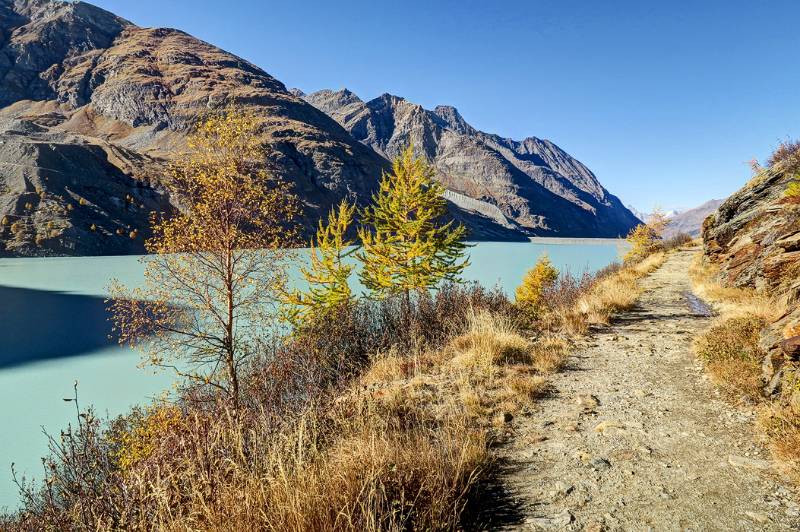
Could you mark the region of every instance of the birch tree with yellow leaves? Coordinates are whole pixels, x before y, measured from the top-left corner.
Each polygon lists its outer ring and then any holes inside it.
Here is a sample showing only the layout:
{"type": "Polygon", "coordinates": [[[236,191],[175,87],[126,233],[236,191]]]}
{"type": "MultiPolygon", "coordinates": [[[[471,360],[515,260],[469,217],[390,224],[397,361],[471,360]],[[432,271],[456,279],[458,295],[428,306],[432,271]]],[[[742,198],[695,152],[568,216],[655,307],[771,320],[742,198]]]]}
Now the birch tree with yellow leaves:
{"type": "Polygon", "coordinates": [[[172,166],[167,184],[169,194],[183,206],[179,213],[152,217],[153,236],[146,241],[145,280],[143,287],[130,289],[114,281],[109,306],[119,343],[142,348],[146,363],[171,369],[190,381],[218,389],[238,410],[240,390],[239,373],[243,363],[262,348],[264,336],[277,316],[276,309],[291,253],[287,248],[297,243],[294,219],[299,210],[299,202],[288,183],[268,171],[266,165],[267,156],[259,139],[260,122],[257,116],[230,107],[200,122],[189,138],[188,151],[172,166]]]}
{"type": "Polygon", "coordinates": [[[362,248],[357,255],[363,264],[360,274],[361,283],[380,299],[394,294],[405,294],[407,301],[412,291],[429,289],[444,281],[457,281],[469,260],[464,256],[467,245],[463,240],[466,232],[465,227],[452,221],[443,222],[447,212],[443,186],[434,180],[435,170],[422,158],[416,157],[412,146],[408,146],[393,162],[391,173],[384,173],[377,192],[373,197],[372,203],[363,213],[364,226],[359,231],[362,248]]]}

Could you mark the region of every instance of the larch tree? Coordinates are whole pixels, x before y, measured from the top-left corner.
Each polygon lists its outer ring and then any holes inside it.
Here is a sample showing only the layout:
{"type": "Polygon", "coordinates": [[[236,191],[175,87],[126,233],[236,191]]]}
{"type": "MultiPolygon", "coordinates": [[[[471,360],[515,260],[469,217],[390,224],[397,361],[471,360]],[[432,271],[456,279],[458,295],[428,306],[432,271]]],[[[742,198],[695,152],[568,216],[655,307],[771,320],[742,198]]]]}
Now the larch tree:
{"type": "Polygon", "coordinates": [[[409,146],[393,161],[391,173],[384,173],[371,205],[364,210],[363,219],[365,226],[358,230],[362,246],[357,255],[363,264],[360,274],[361,283],[379,298],[395,294],[405,294],[407,301],[412,291],[429,289],[444,281],[457,281],[469,260],[464,256],[467,244],[463,241],[466,231],[463,225],[443,221],[447,212],[443,186],[433,180],[436,171],[423,159],[415,156],[413,146],[409,146]]]}
{"type": "Polygon", "coordinates": [[[553,286],[558,279],[559,275],[558,271],[552,264],[548,256],[544,254],[537,261],[534,267],[529,270],[524,277],[522,284],[515,290],[515,297],[517,304],[529,314],[534,317],[538,317],[544,304],[543,297],[547,289],[553,286]]]}
{"type": "Polygon", "coordinates": [[[310,319],[327,313],[353,301],[354,297],[348,280],[355,266],[344,261],[355,252],[354,242],[347,238],[347,232],[352,223],[356,206],[343,200],[339,205],[331,210],[326,223],[320,220],[315,239],[311,241],[309,265],[301,268],[301,272],[308,286],[305,290],[288,290],[284,297],[285,304],[284,313],[290,322],[297,328],[310,319]]]}
{"type": "Polygon", "coordinates": [[[657,207],[650,215],[646,223],[637,226],[627,235],[626,239],[631,245],[631,249],[625,254],[624,261],[627,263],[634,263],[640,261],[656,251],[660,248],[663,235],[669,220],[663,211],[657,207]]]}
{"type": "Polygon", "coordinates": [[[259,139],[260,121],[256,115],[230,107],[201,121],[189,138],[187,152],[172,166],[167,184],[168,191],[183,207],[171,216],[153,214],[152,221],[153,236],[146,241],[145,280],[143,287],[130,289],[117,281],[112,283],[109,307],[119,342],[143,349],[146,363],[172,369],[191,382],[216,388],[238,409],[240,390],[239,373],[243,363],[260,349],[270,326],[276,318],[280,291],[285,282],[288,261],[292,254],[288,247],[297,243],[294,219],[299,210],[299,202],[288,183],[266,170],[267,156],[259,139]]]}

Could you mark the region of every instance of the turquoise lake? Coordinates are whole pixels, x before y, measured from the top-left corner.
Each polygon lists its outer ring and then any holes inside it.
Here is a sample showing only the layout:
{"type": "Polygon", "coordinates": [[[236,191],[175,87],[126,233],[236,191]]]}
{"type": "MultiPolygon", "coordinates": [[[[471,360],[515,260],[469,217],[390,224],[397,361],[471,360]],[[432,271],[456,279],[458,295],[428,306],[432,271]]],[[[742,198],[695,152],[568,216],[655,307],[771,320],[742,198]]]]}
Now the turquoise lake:
{"type": "MultiPolygon", "coordinates": [[[[75,417],[74,405],[62,400],[73,396],[73,383],[77,380],[81,407],[93,405],[99,414],[113,416],[121,414],[134,405],[146,402],[170,387],[174,377],[168,373],[138,368],[139,353],[114,345],[108,338],[110,328],[105,310],[106,287],[113,277],[131,285],[140,284],[144,268],[136,256],[104,257],[0,259],[0,457],[0,510],[17,506],[17,491],[12,482],[11,464],[28,477],[42,477],[40,458],[46,451],[48,442],[42,430],[55,434],[75,417]]],[[[491,286],[498,285],[510,294],[541,254],[547,253],[557,268],[579,274],[585,270],[594,271],[619,259],[625,243],[614,240],[537,239],[530,243],[481,243],[469,249],[471,264],[463,277],[491,286]]]]}

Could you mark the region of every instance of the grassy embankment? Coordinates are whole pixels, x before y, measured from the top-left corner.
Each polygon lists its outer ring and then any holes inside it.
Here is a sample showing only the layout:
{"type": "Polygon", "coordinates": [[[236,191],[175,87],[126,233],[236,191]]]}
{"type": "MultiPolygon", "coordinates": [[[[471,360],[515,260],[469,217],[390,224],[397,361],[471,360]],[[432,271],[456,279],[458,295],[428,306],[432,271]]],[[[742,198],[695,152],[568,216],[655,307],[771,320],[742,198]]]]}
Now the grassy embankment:
{"type": "MultiPolygon", "coordinates": [[[[793,393],[798,387],[798,376],[790,367],[784,377],[783,394],[776,398],[765,398],[762,376],[762,361],[766,355],[759,342],[763,330],[786,313],[785,300],[752,289],[721,286],[716,280],[718,269],[714,266],[703,262],[699,256],[690,271],[695,291],[699,296],[713,304],[719,314],[710,327],[695,340],[695,352],[702,358],[712,379],[732,401],[745,401],[759,406],[759,429],[768,437],[773,455],[780,467],[796,481],[800,482],[800,404],[793,404],[793,393]]],[[[798,331],[786,330],[785,336],[795,335],[798,331]]]]}

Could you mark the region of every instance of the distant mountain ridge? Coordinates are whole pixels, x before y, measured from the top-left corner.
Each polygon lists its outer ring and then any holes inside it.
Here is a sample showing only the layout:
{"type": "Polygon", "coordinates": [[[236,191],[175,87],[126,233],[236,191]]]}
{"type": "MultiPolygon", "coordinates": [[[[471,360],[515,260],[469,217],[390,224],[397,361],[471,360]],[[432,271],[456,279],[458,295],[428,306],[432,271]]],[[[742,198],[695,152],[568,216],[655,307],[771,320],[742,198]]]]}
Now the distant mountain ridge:
{"type": "Polygon", "coordinates": [[[703,222],[706,218],[717,210],[724,200],[720,200],[712,199],[695,208],[679,212],[670,218],[665,234],[668,237],[683,233],[695,237],[701,236],[703,222]]]}
{"type": "Polygon", "coordinates": [[[438,106],[432,111],[401,97],[384,94],[366,103],[348,89],[337,90],[323,90],[308,94],[295,90],[296,94],[333,118],[355,138],[390,160],[410,142],[435,165],[439,178],[450,190],[495,206],[525,234],[554,236],[611,237],[624,236],[639,221],[617,198],[606,191],[588,168],[550,141],[531,137],[518,141],[479,131],[472,127],[453,106],[438,106]]]}
{"type": "MultiPolygon", "coordinates": [[[[706,217],[716,211],[719,206],[723,203],[723,200],[712,199],[698,206],[691,209],[682,210],[678,209],[671,209],[662,212],[668,221],[663,235],[668,238],[681,234],[687,234],[694,237],[700,236],[702,224],[706,217]]],[[[642,222],[647,222],[651,216],[651,213],[646,213],[638,210],[631,206],[627,206],[642,222]]]]}

